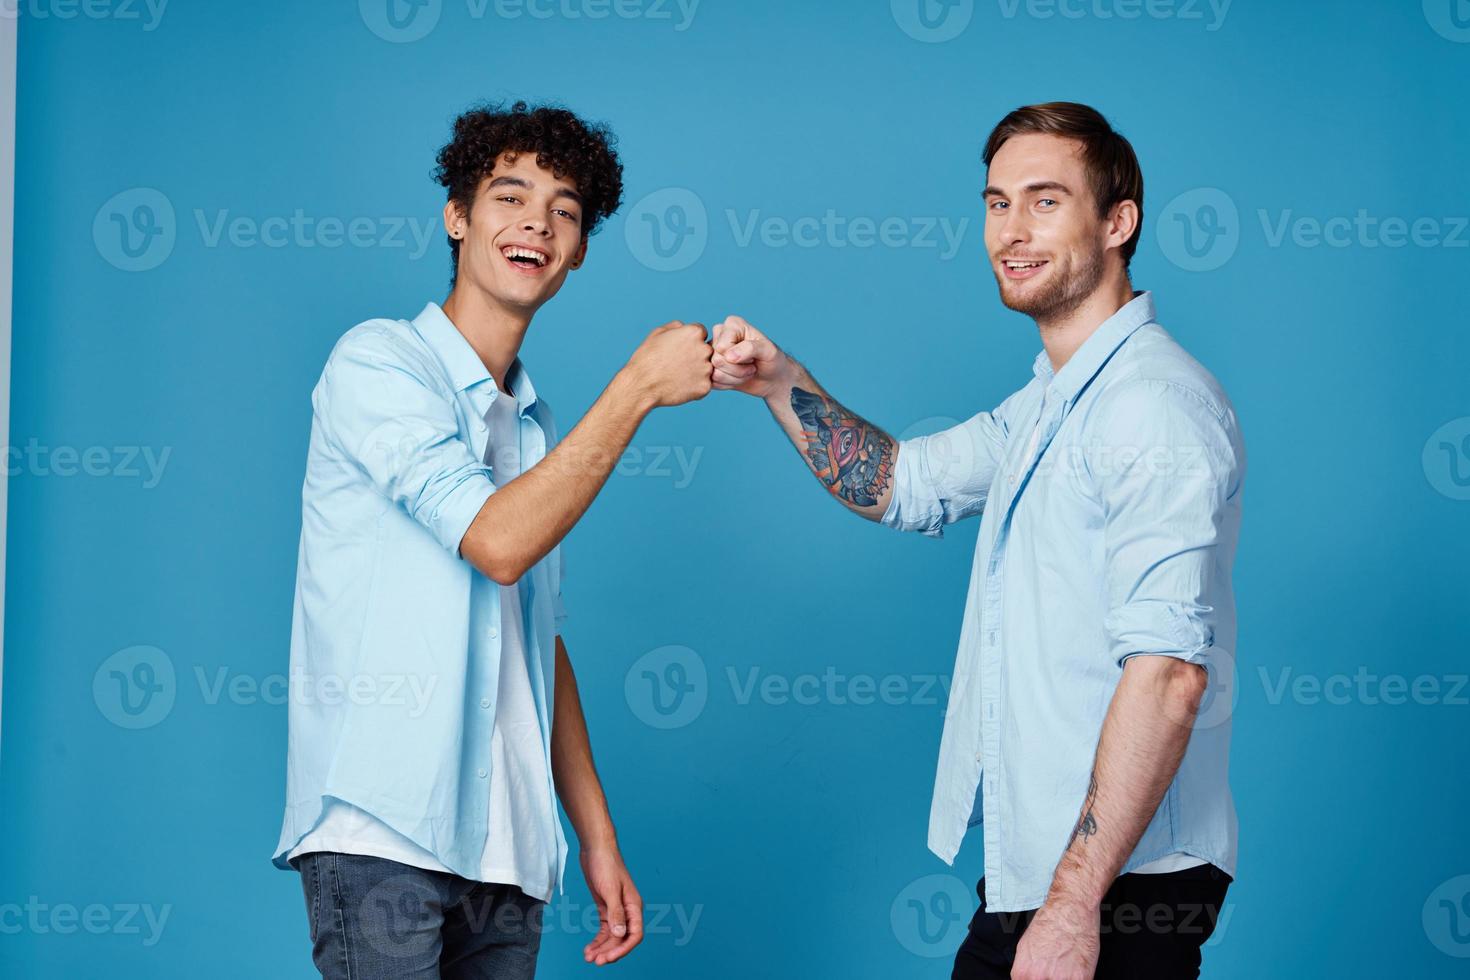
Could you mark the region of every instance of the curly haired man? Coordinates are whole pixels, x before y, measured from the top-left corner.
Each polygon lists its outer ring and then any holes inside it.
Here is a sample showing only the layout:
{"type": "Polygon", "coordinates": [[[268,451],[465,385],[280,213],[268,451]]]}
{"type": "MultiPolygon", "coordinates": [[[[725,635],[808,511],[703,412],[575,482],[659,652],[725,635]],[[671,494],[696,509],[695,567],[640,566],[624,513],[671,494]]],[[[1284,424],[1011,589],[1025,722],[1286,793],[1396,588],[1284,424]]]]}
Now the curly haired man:
{"type": "Polygon", "coordinates": [[[564,440],[517,355],[536,312],[585,261],[590,237],[621,202],[622,172],[610,132],[561,108],[518,104],[477,108],[460,116],[438,158],[437,178],[448,191],[443,217],[452,259],[451,291],[442,305],[430,301],[413,320],[375,319],[356,325],[336,342],[314,391],[291,644],[287,801],[275,865],[301,873],[316,967],[327,978],[530,978],[535,970],[543,906],[562,879],[567,847],[553,797],[559,796],[579,839],[581,865],[602,923],[583,956],[599,965],[620,959],[642,940],[642,902],[624,862],[592,756],[572,667],[562,637],[560,542],[591,504],[643,419],[652,409],[700,399],[712,388],[712,351],[702,324],[673,321],[652,331],[564,440]]]}

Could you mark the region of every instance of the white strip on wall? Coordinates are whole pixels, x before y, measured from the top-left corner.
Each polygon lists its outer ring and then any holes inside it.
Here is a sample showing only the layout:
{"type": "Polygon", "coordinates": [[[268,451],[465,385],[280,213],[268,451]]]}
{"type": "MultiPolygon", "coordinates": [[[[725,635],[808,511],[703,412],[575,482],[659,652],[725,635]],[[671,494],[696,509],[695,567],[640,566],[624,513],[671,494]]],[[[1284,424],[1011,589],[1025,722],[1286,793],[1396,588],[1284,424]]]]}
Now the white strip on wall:
{"type": "MultiPolygon", "coordinates": [[[[17,39],[18,17],[0,13],[0,445],[9,446],[10,367],[12,314],[13,259],[13,210],[14,200],[17,39]]],[[[0,706],[3,706],[4,647],[4,621],[6,520],[8,509],[8,465],[5,473],[0,473],[0,706]]]]}

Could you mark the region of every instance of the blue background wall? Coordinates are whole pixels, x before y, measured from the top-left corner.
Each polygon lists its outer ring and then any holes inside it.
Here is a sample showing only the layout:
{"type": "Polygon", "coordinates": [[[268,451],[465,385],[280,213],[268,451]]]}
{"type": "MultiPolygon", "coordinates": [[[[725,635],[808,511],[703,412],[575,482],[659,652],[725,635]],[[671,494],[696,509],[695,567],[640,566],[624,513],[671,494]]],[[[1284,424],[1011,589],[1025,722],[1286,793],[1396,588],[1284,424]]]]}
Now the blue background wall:
{"type": "MultiPolygon", "coordinates": [[[[1470,13],[1464,0],[1346,3],[965,0],[919,18],[915,0],[814,4],[703,0],[692,9],[654,0],[431,0],[397,28],[382,1],[242,4],[21,1],[15,319],[0,831],[0,972],[14,977],[312,976],[298,879],[269,866],[283,802],[288,636],[311,387],[336,336],[368,316],[408,317],[444,295],[448,270],[431,167],[454,114],[479,98],[555,99],[616,126],[627,171],[627,206],[593,242],[590,261],[536,320],[524,358],[568,429],[652,325],[742,312],[805,360],[837,395],[898,435],[932,431],[994,404],[1029,377],[1035,328],[1000,306],[982,259],[979,149],[988,130],[1012,106],[1054,98],[1101,107],[1138,148],[1149,187],[1134,282],[1155,291],[1163,322],[1225,382],[1243,420],[1251,457],[1237,586],[1242,617],[1233,776],[1241,819],[1241,864],[1206,976],[1463,976],[1470,953],[1470,868],[1465,554],[1470,546],[1470,341],[1466,330],[1470,13]],[[142,663],[161,690],[134,716],[110,676],[142,663]],[[886,244],[853,233],[853,218],[893,219],[886,244]]],[[[826,501],[755,401],[719,392],[698,405],[656,413],[567,547],[569,643],[628,862],[649,904],[650,938],[616,971],[635,977],[947,977],[982,862],[974,839],[951,870],[925,850],[926,807],[976,525],[934,542],[865,525],[826,501]],[[702,683],[673,716],[656,713],[642,671],[676,657],[702,683]]],[[[541,976],[582,976],[588,897],[575,871],[549,914],[541,976]]]]}

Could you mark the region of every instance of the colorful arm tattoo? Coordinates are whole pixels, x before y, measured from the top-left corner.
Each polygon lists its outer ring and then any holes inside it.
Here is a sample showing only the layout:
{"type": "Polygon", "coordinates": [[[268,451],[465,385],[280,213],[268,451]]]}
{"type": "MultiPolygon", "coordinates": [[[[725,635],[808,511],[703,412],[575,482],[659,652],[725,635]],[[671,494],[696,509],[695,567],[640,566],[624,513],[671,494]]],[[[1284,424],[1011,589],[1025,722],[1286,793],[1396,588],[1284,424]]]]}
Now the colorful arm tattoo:
{"type": "Polygon", "coordinates": [[[798,388],[792,388],[791,406],[802,426],[808,460],[815,474],[831,493],[855,507],[874,507],[892,478],[895,449],[892,439],[830,398],[798,388]]]}

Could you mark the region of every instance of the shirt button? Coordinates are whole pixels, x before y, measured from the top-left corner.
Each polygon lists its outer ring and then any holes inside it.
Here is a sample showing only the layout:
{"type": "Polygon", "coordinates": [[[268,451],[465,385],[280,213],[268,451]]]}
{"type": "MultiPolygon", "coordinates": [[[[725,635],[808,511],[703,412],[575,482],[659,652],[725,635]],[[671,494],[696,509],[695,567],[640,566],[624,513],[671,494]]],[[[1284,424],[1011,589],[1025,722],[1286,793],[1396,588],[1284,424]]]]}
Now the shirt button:
{"type": "Polygon", "coordinates": [[[494,627],[490,627],[487,634],[490,639],[494,639],[498,637],[498,629],[494,627]]]}
{"type": "Polygon", "coordinates": [[[483,709],[488,709],[491,703],[488,698],[482,698],[480,701],[480,707],[483,709]]]}
{"type": "Polygon", "coordinates": [[[487,777],[487,770],[483,768],[479,768],[477,772],[478,777],[483,779],[487,777]]]}

